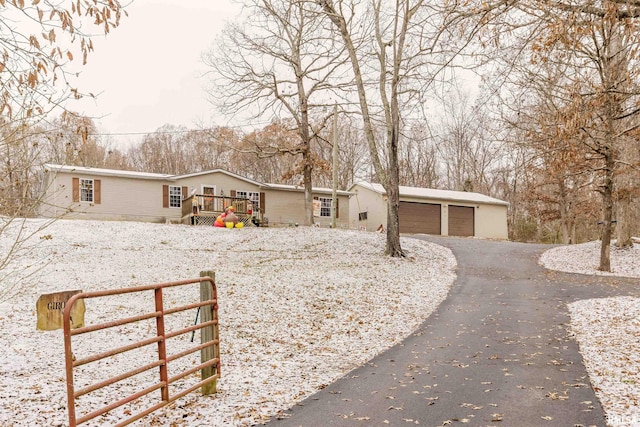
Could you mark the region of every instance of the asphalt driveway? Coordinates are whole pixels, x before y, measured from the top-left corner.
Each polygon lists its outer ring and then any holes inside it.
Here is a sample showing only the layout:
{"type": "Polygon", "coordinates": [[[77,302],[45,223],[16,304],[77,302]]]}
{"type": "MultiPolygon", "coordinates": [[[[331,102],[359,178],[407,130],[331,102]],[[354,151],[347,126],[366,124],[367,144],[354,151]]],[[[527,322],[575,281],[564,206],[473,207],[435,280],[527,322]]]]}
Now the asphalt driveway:
{"type": "Polygon", "coordinates": [[[447,298],[419,329],[405,340],[294,407],[282,417],[270,422],[275,426],[403,426],[410,425],[433,426],[606,426],[603,411],[592,389],[576,342],[568,329],[569,317],[566,304],[576,300],[621,295],[640,296],[637,279],[631,279],[567,274],[547,270],[537,265],[537,258],[548,246],[458,238],[425,237],[420,237],[451,248],[458,261],[458,277],[447,298]]]}

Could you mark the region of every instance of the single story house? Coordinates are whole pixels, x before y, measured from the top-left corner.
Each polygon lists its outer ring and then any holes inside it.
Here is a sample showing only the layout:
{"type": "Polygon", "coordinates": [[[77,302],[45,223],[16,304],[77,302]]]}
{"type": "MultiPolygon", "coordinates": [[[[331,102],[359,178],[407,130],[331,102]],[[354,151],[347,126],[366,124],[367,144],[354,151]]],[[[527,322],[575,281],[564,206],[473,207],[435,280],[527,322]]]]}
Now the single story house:
{"type": "MultiPolygon", "coordinates": [[[[49,164],[44,168],[43,197],[40,207],[40,214],[45,217],[58,217],[107,220],[127,220],[157,222],[178,222],[189,223],[188,218],[201,210],[216,216],[227,204],[245,201],[249,215],[258,216],[270,225],[305,223],[304,188],[296,186],[263,183],[220,169],[181,175],[175,175],[49,164]],[[213,201],[222,203],[217,205],[213,201]]],[[[321,226],[329,226],[331,222],[332,189],[314,188],[314,221],[321,226]]],[[[349,227],[349,192],[337,191],[337,227],[349,227]]]]}
{"type": "MultiPolygon", "coordinates": [[[[400,186],[399,217],[400,233],[418,233],[447,236],[469,236],[498,239],[508,239],[507,218],[507,202],[478,193],[400,186]]],[[[361,182],[352,185],[349,190],[352,195],[350,200],[351,226],[374,230],[381,225],[386,228],[387,224],[387,201],[386,192],[381,184],[361,182]]]]}

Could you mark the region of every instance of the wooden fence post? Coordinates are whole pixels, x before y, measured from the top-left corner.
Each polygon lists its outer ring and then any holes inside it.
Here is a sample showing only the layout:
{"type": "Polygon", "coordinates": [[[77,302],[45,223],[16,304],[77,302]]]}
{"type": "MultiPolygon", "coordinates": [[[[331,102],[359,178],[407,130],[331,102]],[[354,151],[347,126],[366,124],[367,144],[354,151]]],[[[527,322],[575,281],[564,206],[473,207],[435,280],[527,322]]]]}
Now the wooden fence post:
{"type": "MultiPolygon", "coordinates": [[[[203,343],[218,339],[218,325],[211,325],[201,329],[201,343],[203,343]]],[[[200,281],[200,298],[202,302],[214,298],[213,289],[209,281],[200,281]]],[[[212,359],[220,356],[216,350],[218,346],[209,346],[201,349],[201,362],[203,363],[212,359]]],[[[213,320],[214,313],[211,305],[201,306],[200,314],[202,323],[213,320]]],[[[203,380],[219,373],[219,365],[202,368],[201,373],[201,379],[203,380]]],[[[202,386],[202,394],[205,395],[216,393],[217,379],[202,386]]],[[[204,277],[209,276],[215,282],[215,271],[200,271],[200,277],[204,277]]]]}

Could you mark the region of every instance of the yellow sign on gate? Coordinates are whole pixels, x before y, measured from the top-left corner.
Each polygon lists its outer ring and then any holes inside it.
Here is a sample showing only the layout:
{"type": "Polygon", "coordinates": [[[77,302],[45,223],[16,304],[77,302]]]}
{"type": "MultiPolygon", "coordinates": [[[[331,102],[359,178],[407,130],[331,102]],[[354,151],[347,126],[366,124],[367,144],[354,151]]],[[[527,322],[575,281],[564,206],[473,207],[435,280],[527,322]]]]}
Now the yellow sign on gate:
{"type": "MultiPolygon", "coordinates": [[[[82,292],[82,290],[74,290],[48,294],[44,294],[40,296],[36,304],[37,314],[37,329],[47,331],[59,329],[63,329],[63,313],[67,302],[72,296],[82,292]]],[[[83,300],[78,300],[73,308],[71,315],[71,327],[74,329],[79,328],[84,326],[85,305],[83,300]]]]}

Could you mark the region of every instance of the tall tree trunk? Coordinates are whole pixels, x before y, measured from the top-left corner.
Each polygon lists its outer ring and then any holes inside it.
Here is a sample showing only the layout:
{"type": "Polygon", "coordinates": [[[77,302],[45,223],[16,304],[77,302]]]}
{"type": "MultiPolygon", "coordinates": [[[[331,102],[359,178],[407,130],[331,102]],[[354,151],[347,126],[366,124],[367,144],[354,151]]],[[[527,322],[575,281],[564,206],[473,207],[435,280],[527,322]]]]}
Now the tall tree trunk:
{"type": "MultiPolygon", "coordinates": [[[[397,150],[392,149],[389,154],[390,158],[390,164],[388,176],[388,182],[385,188],[387,195],[387,243],[385,253],[393,257],[404,257],[405,254],[401,247],[400,241],[399,222],[399,172],[397,150]]],[[[397,146],[397,132],[394,128],[392,132],[390,144],[397,146]]]]}
{"type": "Polygon", "coordinates": [[[615,188],[616,161],[619,157],[619,146],[625,142],[625,136],[619,131],[622,125],[621,118],[624,111],[624,104],[626,100],[624,95],[628,86],[628,62],[625,55],[626,51],[623,42],[623,33],[624,29],[613,16],[605,16],[603,28],[605,34],[609,31],[610,38],[608,43],[603,43],[602,61],[603,67],[603,86],[605,90],[604,106],[605,118],[605,136],[601,150],[605,162],[604,169],[604,181],[602,190],[603,200],[603,233],[601,249],[599,270],[610,272],[610,251],[613,223],[613,197],[615,188]]]}
{"type": "Polygon", "coordinates": [[[312,182],[313,166],[311,156],[311,140],[309,132],[309,127],[307,111],[304,110],[301,123],[301,129],[299,130],[299,134],[302,140],[303,149],[302,152],[302,170],[304,190],[305,208],[305,225],[310,226],[314,224],[313,209],[313,189],[312,182]]]}
{"type": "Polygon", "coordinates": [[[398,213],[399,207],[399,198],[398,185],[394,186],[390,186],[386,188],[387,198],[387,241],[385,253],[387,255],[398,257],[402,257],[405,255],[400,246],[398,213]]]}
{"type": "MultiPolygon", "coordinates": [[[[368,144],[371,160],[377,176],[387,193],[387,243],[385,254],[396,257],[404,256],[400,244],[398,216],[399,195],[398,182],[399,173],[397,169],[397,135],[392,134],[398,130],[392,129],[389,133],[389,125],[387,128],[389,136],[388,146],[393,147],[395,143],[396,150],[390,155],[388,168],[384,167],[380,158],[376,137],[373,131],[372,119],[369,112],[369,104],[367,100],[367,90],[365,86],[355,45],[344,16],[336,10],[332,2],[328,0],[315,0],[335,26],[339,32],[345,45],[353,70],[363,122],[365,138],[368,144]]],[[[380,97],[385,98],[382,92],[380,97]]]]}
{"type": "Polygon", "coordinates": [[[570,237],[570,233],[568,225],[563,219],[561,222],[561,232],[562,244],[566,245],[571,243],[570,237]]]}
{"type": "Polygon", "coordinates": [[[608,272],[611,270],[610,263],[610,251],[612,231],[613,193],[614,183],[613,185],[614,165],[614,159],[611,147],[605,147],[604,151],[605,159],[605,171],[604,182],[602,187],[603,207],[603,228],[600,255],[600,262],[598,270],[608,272]]]}
{"type": "Polygon", "coordinates": [[[307,154],[303,159],[304,164],[303,169],[303,177],[305,192],[304,191],[305,203],[305,225],[309,225],[309,226],[314,224],[313,209],[312,179],[313,169],[307,154]]]}
{"type": "MultiPolygon", "coordinates": [[[[406,27],[400,32],[400,36],[398,41],[399,47],[395,47],[394,68],[391,86],[391,99],[389,103],[384,106],[390,119],[387,124],[389,129],[387,145],[388,155],[388,168],[387,197],[388,195],[387,242],[386,253],[393,257],[404,257],[405,254],[401,247],[400,241],[399,222],[399,164],[398,155],[400,131],[400,117],[398,101],[399,97],[398,89],[400,78],[400,70],[402,54],[402,48],[406,31],[406,27]]],[[[381,93],[385,95],[383,100],[387,100],[381,75],[381,93]]],[[[381,70],[384,66],[384,62],[381,60],[381,70]]],[[[403,24],[406,26],[406,19],[403,24]]]]}

